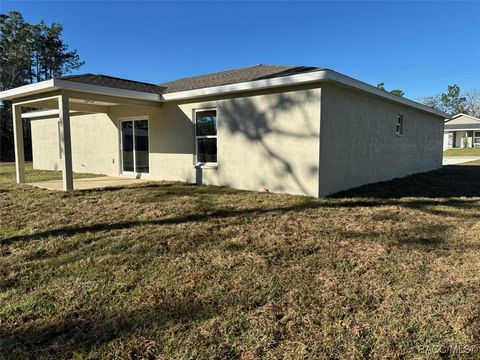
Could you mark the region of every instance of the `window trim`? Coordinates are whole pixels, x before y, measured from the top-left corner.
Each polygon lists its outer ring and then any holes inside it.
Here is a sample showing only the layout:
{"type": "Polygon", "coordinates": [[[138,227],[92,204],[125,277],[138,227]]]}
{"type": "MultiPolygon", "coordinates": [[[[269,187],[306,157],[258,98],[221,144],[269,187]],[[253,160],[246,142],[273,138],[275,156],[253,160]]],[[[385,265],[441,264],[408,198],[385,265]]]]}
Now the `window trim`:
{"type": "Polygon", "coordinates": [[[195,144],[195,167],[205,167],[216,168],[218,165],[218,139],[217,142],[217,162],[198,162],[198,139],[206,139],[210,138],[213,139],[217,139],[218,133],[218,112],[217,107],[210,107],[208,108],[204,108],[194,109],[194,122],[195,144]],[[205,112],[207,111],[215,111],[216,115],[216,129],[217,135],[197,135],[197,113],[201,112],[205,112]]]}
{"type": "Polygon", "coordinates": [[[396,128],[396,134],[398,137],[402,137],[403,135],[404,119],[404,115],[402,114],[397,114],[396,119],[397,117],[396,128]]]}

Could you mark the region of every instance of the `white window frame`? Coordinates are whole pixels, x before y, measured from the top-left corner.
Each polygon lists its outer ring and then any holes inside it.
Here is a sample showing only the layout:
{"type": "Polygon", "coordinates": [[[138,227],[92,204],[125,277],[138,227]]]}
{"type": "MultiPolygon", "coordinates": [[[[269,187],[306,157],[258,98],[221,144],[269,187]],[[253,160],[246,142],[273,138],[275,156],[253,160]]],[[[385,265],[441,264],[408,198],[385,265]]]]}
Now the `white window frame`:
{"type": "MultiPolygon", "coordinates": [[[[149,177],[150,175],[151,167],[150,156],[151,152],[150,145],[150,120],[148,115],[144,116],[124,117],[118,119],[119,123],[119,128],[118,126],[119,131],[120,153],[120,175],[128,176],[132,176],[149,177]],[[149,173],[141,173],[134,171],[123,171],[123,147],[122,124],[124,122],[131,122],[140,121],[142,120],[146,120],[148,124],[148,150],[149,154],[148,158],[149,164],[149,173]]],[[[133,154],[133,158],[134,170],[136,170],[136,152],[134,149],[133,154]]],[[[135,150],[135,134],[133,128],[133,147],[135,150]]]]}
{"type": "Polygon", "coordinates": [[[397,114],[396,132],[396,135],[400,137],[403,136],[404,117],[403,115],[404,114],[397,114]]]}
{"type": "Polygon", "coordinates": [[[218,141],[217,137],[218,133],[218,111],[216,107],[211,107],[213,108],[208,108],[194,109],[194,113],[195,143],[195,166],[200,167],[216,167],[218,164],[218,141]],[[216,131],[217,135],[205,135],[197,136],[197,129],[196,125],[197,121],[197,113],[202,112],[207,111],[216,111],[216,131]],[[198,162],[198,139],[205,139],[209,139],[207,138],[217,139],[217,162],[198,162]]]}

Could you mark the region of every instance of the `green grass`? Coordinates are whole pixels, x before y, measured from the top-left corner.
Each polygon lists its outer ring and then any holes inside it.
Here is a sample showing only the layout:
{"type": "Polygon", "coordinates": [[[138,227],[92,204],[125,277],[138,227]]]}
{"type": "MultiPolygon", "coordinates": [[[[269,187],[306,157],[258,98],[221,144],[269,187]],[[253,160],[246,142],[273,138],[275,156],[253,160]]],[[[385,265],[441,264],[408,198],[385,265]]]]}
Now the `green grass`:
{"type": "MultiPolygon", "coordinates": [[[[48,191],[14,183],[13,167],[0,167],[0,359],[201,359],[408,358],[457,357],[453,350],[480,344],[480,168],[476,166],[450,166],[438,171],[360,188],[335,198],[317,200],[304,197],[239,191],[222,188],[168,182],[68,193],[48,191]],[[435,355],[423,354],[420,350],[426,346],[439,346],[445,353],[435,355]]],[[[29,170],[29,179],[48,179],[59,174],[29,170]]]]}
{"type": "Polygon", "coordinates": [[[480,148],[461,148],[457,149],[448,149],[443,152],[444,157],[445,156],[480,156],[480,148]]]}

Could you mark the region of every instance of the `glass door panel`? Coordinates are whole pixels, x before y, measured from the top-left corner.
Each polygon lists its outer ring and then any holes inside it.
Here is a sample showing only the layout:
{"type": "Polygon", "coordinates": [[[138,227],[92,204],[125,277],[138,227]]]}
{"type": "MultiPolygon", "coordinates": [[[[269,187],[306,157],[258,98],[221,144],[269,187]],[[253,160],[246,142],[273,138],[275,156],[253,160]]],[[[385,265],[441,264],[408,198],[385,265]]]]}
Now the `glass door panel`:
{"type": "Polygon", "coordinates": [[[123,172],[145,173],[149,173],[149,149],[148,126],[148,120],[134,120],[132,121],[122,121],[121,124],[122,152],[122,168],[123,172]]]}
{"type": "Polygon", "coordinates": [[[122,150],[123,168],[122,168],[124,172],[134,172],[134,149],[133,126],[133,121],[125,121],[121,123],[122,127],[122,150]]]}
{"type": "Polygon", "coordinates": [[[149,173],[149,149],[148,126],[148,120],[140,120],[138,121],[134,121],[135,145],[135,165],[137,173],[149,173]]]}

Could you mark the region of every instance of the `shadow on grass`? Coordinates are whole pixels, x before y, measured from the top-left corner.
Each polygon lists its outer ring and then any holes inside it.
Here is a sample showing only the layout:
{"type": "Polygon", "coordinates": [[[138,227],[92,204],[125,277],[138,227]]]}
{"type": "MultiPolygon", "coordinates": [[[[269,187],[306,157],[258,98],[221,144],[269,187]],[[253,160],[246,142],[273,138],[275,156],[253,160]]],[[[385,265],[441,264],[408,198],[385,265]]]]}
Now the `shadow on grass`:
{"type": "MultiPolygon", "coordinates": [[[[24,235],[16,235],[0,239],[0,244],[6,245],[20,241],[35,240],[52,236],[72,236],[85,233],[104,232],[148,225],[170,225],[209,221],[211,219],[225,219],[239,217],[253,217],[270,213],[300,212],[306,210],[324,208],[350,208],[388,206],[399,206],[426,212],[433,215],[475,219],[480,219],[480,212],[475,211],[479,206],[478,199],[459,199],[454,197],[480,197],[480,166],[447,166],[440,170],[405,177],[386,182],[363,186],[359,188],[337,194],[327,199],[316,200],[311,198],[300,198],[298,202],[291,205],[267,207],[254,207],[242,209],[222,209],[206,207],[196,212],[180,216],[155,219],[99,223],[83,226],[66,226],[24,235]],[[459,210],[463,210],[461,214],[457,214],[459,210]],[[464,210],[472,210],[466,214],[464,210]]],[[[129,187],[128,191],[141,192],[138,198],[139,202],[153,202],[160,203],[172,197],[190,196],[239,194],[239,191],[227,188],[178,183],[168,183],[162,184],[148,183],[129,187]]],[[[116,191],[128,188],[113,188],[100,191],[116,191]]],[[[98,192],[100,190],[85,190],[80,193],[98,192]]]]}
{"type": "MultiPolygon", "coordinates": [[[[17,235],[5,238],[0,240],[0,244],[7,245],[12,243],[40,239],[53,236],[72,236],[87,233],[104,232],[116,230],[130,229],[134,227],[150,225],[156,225],[160,226],[190,223],[197,222],[206,222],[213,219],[224,219],[240,217],[253,217],[271,213],[285,213],[290,212],[295,213],[310,209],[329,208],[350,208],[380,206],[390,206],[395,205],[425,211],[437,215],[444,215],[455,216],[455,208],[471,208],[476,209],[478,206],[478,200],[470,200],[450,199],[445,201],[425,200],[420,200],[402,201],[393,199],[391,200],[367,200],[337,201],[330,200],[324,201],[320,201],[312,200],[288,206],[268,208],[250,208],[237,210],[227,209],[219,209],[169,218],[142,220],[134,220],[112,223],[98,223],[85,226],[67,226],[24,235],[17,235]],[[431,208],[438,205],[454,208],[451,211],[442,210],[431,208]]],[[[462,214],[463,219],[467,217],[480,219],[480,213],[475,213],[470,215],[462,214]]]]}
{"type": "Polygon", "coordinates": [[[443,167],[442,169],[425,173],[412,175],[394,180],[367,185],[357,188],[339,193],[332,196],[334,198],[363,197],[370,197],[380,199],[386,199],[410,197],[435,198],[470,197],[480,197],[480,166],[468,165],[453,165],[443,167]]]}
{"type": "MultiPolygon", "coordinates": [[[[191,294],[185,298],[177,298],[160,289],[158,294],[148,294],[149,298],[154,297],[153,305],[137,307],[133,310],[118,311],[113,314],[105,314],[95,308],[95,311],[71,312],[64,318],[44,326],[35,322],[28,326],[15,329],[0,328],[0,348],[13,359],[23,353],[34,354],[41,357],[69,358],[75,353],[88,351],[93,348],[112,341],[125,335],[137,334],[139,337],[153,327],[157,328],[170,325],[168,323],[186,324],[209,319],[217,314],[214,303],[204,304],[195,299],[195,295],[191,294]]],[[[145,349],[139,349],[139,356],[145,356],[145,349]]]]}

